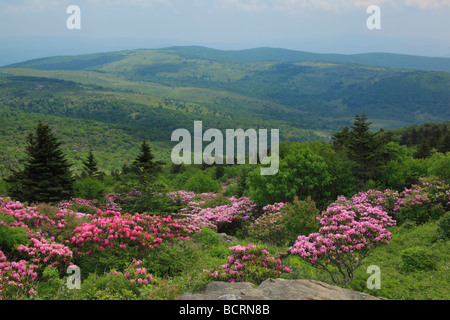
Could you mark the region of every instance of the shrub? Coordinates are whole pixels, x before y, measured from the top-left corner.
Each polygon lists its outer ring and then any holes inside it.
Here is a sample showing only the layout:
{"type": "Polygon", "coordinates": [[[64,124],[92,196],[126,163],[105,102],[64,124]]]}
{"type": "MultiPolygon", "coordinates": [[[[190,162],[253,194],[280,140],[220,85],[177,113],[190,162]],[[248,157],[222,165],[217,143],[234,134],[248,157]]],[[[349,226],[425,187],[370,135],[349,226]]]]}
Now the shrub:
{"type": "Polygon", "coordinates": [[[218,182],[208,175],[203,173],[198,173],[189,178],[189,179],[186,183],[185,188],[186,190],[195,192],[195,193],[218,192],[220,189],[220,185],[218,182]]]}
{"type": "Polygon", "coordinates": [[[299,200],[297,196],[293,202],[286,205],[282,209],[285,213],[282,218],[281,222],[286,231],[285,237],[285,241],[292,245],[298,236],[299,235],[306,235],[315,232],[319,229],[319,224],[318,219],[319,215],[319,211],[316,207],[315,202],[309,197],[304,201],[299,200]]]}
{"type": "Polygon", "coordinates": [[[195,264],[198,259],[198,252],[191,242],[186,241],[182,242],[178,242],[172,243],[162,243],[159,248],[150,252],[144,260],[144,264],[155,276],[162,277],[173,277],[184,274],[192,265],[195,264]]]}
{"type": "Polygon", "coordinates": [[[313,233],[308,236],[299,236],[293,246],[288,249],[293,254],[297,254],[311,263],[314,267],[327,271],[330,275],[333,282],[338,283],[340,276],[348,286],[349,280],[353,278],[355,270],[359,267],[372,249],[383,243],[390,243],[391,234],[386,228],[395,224],[389,215],[379,207],[374,207],[367,203],[356,203],[355,199],[349,200],[342,197],[329,206],[325,212],[323,212],[320,221],[320,227],[317,233],[313,233]]]}
{"type": "Polygon", "coordinates": [[[239,245],[229,248],[232,254],[228,258],[228,263],[222,266],[221,270],[204,270],[205,274],[212,279],[220,281],[237,282],[251,282],[256,284],[260,284],[265,280],[271,278],[278,278],[284,273],[289,273],[290,269],[281,264],[281,260],[277,257],[269,256],[269,253],[266,249],[250,244],[243,247],[239,245]]]}
{"type": "Polygon", "coordinates": [[[3,252],[0,249],[0,300],[7,299],[16,299],[20,297],[28,297],[34,294],[33,283],[37,276],[37,272],[33,271],[39,267],[24,260],[21,260],[17,262],[9,262],[3,252]]]}
{"type": "Polygon", "coordinates": [[[414,248],[409,248],[402,251],[401,256],[402,262],[400,268],[405,271],[408,272],[419,270],[436,270],[437,256],[429,252],[426,248],[418,247],[412,247],[414,248]]]}
{"type": "Polygon", "coordinates": [[[235,234],[236,231],[243,228],[246,222],[252,218],[257,204],[245,197],[238,198],[234,197],[229,198],[212,193],[204,193],[198,195],[183,208],[179,212],[181,216],[196,216],[203,226],[208,226],[208,224],[216,227],[219,232],[224,232],[230,234],[235,234]]]}
{"type": "Polygon", "coordinates": [[[263,207],[263,215],[254,221],[249,227],[249,235],[256,239],[268,242],[272,244],[279,245],[293,244],[299,235],[306,235],[318,230],[319,224],[317,219],[319,216],[319,211],[316,207],[314,202],[309,197],[304,201],[298,199],[296,196],[291,204],[277,203],[263,207]]]}
{"type": "Polygon", "coordinates": [[[91,273],[86,280],[82,281],[81,291],[85,298],[92,300],[132,300],[137,299],[139,295],[147,286],[151,286],[155,284],[155,280],[152,275],[148,273],[141,260],[134,260],[130,263],[127,263],[127,267],[123,271],[112,270],[101,276],[91,273]]]}
{"type": "Polygon", "coordinates": [[[437,230],[440,237],[441,238],[445,240],[450,239],[450,212],[447,212],[439,219],[438,224],[438,228],[437,230]]]}
{"type": "Polygon", "coordinates": [[[20,245],[17,247],[17,251],[24,253],[32,262],[44,267],[49,266],[50,268],[58,266],[64,267],[70,264],[73,258],[73,253],[69,248],[62,244],[56,243],[41,236],[30,235],[30,239],[31,243],[26,245],[20,245]]]}
{"type": "Polygon", "coordinates": [[[79,180],[74,183],[74,193],[75,197],[89,200],[98,199],[102,198],[104,194],[105,188],[104,184],[96,178],[87,177],[79,180]]]}
{"type": "Polygon", "coordinates": [[[26,224],[21,226],[12,216],[8,215],[1,211],[0,212],[0,248],[5,251],[9,252],[13,250],[17,245],[29,243],[29,241],[26,230],[27,230],[26,224]]]}
{"type": "Polygon", "coordinates": [[[286,212],[282,212],[282,208],[285,204],[281,202],[276,204],[267,205],[262,208],[263,214],[250,224],[248,231],[249,236],[255,239],[277,245],[283,245],[285,241],[286,236],[286,226],[282,222],[283,217],[286,212]]]}
{"type": "Polygon", "coordinates": [[[410,189],[406,189],[400,194],[393,211],[395,218],[400,225],[406,221],[412,221],[419,225],[427,222],[430,220],[438,220],[450,207],[450,185],[442,181],[431,179],[428,181],[425,179],[421,179],[421,184],[413,185],[410,189]]]}
{"type": "Polygon", "coordinates": [[[102,268],[109,268],[113,267],[120,268],[125,263],[133,258],[142,259],[153,248],[158,248],[160,243],[164,241],[170,241],[178,239],[188,239],[189,230],[184,226],[179,224],[171,216],[165,217],[150,215],[146,213],[130,215],[112,211],[98,212],[89,223],[85,223],[73,230],[73,236],[66,242],[72,247],[76,257],[83,258],[76,264],[83,264],[90,269],[96,265],[102,268]]]}

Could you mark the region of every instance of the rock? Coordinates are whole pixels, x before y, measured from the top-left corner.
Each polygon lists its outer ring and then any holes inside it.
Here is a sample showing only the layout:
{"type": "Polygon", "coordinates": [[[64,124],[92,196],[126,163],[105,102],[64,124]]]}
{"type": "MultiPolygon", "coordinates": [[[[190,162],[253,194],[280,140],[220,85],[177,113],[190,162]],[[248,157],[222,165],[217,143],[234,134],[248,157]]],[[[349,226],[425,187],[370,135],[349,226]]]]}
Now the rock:
{"type": "Polygon", "coordinates": [[[218,300],[241,300],[243,299],[239,296],[234,294],[226,294],[224,295],[220,296],[219,295],[218,300]]]}
{"type": "Polygon", "coordinates": [[[219,233],[219,240],[224,243],[232,243],[238,240],[237,239],[237,238],[233,236],[228,235],[225,233],[219,233]]]}
{"type": "Polygon", "coordinates": [[[203,291],[199,293],[184,293],[179,297],[183,300],[219,300],[219,297],[226,296],[234,295],[239,296],[243,300],[258,300],[265,299],[261,291],[256,288],[254,284],[246,282],[241,282],[231,283],[218,281],[214,281],[209,283],[203,291]]]}
{"type": "Polygon", "coordinates": [[[183,300],[256,300],[384,300],[384,298],[375,297],[367,294],[327,284],[319,281],[311,280],[268,279],[261,283],[258,287],[251,283],[245,282],[231,283],[218,281],[210,282],[202,292],[194,293],[184,293],[179,297],[183,300]]]}

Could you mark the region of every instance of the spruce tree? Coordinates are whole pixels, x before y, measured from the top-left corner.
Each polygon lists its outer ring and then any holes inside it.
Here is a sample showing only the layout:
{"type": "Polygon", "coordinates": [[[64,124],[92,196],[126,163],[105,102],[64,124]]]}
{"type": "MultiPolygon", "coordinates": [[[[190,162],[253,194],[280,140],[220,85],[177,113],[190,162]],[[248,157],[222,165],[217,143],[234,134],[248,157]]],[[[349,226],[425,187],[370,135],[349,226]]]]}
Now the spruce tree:
{"type": "Polygon", "coordinates": [[[33,202],[57,202],[70,198],[73,192],[73,179],[69,164],[61,148],[61,143],[54,135],[48,124],[39,123],[34,133],[30,133],[26,139],[26,157],[23,161],[24,167],[22,171],[16,171],[8,180],[12,185],[10,191],[10,195],[17,200],[33,202]]]}
{"type": "Polygon", "coordinates": [[[370,129],[371,122],[369,122],[365,114],[360,115],[356,114],[353,124],[350,128],[346,127],[340,132],[333,135],[334,146],[343,151],[346,155],[354,164],[353,170],[354,172],[354,176],[358,178],[363,188],[365,187],[368,181],[377,179],[380,173],[380,169],[383,163],[383,150],[388,141],[387,137],[381,134],[381,131],[377,132],[371,132],[370,129]]]}
{"type": "Polygon", "coordinates": [[[138,156],[135,160],[133,164],[134,171],[139,175],[141,182],[148,180],[152,181],[156,179],[156,175],[160,172],[162,168],[163,162],[157,161],[154,160],[154,156],[150,146],[145,140],[141,143],[140,152],[138,156]]]}
{"type": "Polygon", "coordinates": [[[94,178],[99,178],[100,174],[98,167],[98,163],[95,159],[94,155],[92,151],[90,151],[88,156],[86,160],[84,161],[83,162],[83,170],[82,175],[94,178]]]}

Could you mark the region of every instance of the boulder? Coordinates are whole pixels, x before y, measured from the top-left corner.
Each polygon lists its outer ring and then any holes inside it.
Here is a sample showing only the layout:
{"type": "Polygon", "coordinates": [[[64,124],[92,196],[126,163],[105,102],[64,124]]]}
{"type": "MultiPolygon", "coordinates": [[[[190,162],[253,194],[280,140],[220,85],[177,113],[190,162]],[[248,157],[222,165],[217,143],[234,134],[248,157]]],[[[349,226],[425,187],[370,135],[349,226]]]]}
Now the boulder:
{"type": "Polygon", "coordinates": [[[327,284],[319,281],[310,280],[267,279],[258,286],[247,282],[242,282],[232,283],[216,281],[210,282],[203,291],[195,293],[184,293],[179,297],[183,300],[385,300],[382,298],[376,297],[363,293],[327,284]]]}
{"type": "Polygon", "coordinates": [[[219,240],[224,243],[230,244],[238,240],[237,239],[237,238],[233,236],[231,236],[225,233],[219,233],[218,236],[219,236],[219,240]]]}

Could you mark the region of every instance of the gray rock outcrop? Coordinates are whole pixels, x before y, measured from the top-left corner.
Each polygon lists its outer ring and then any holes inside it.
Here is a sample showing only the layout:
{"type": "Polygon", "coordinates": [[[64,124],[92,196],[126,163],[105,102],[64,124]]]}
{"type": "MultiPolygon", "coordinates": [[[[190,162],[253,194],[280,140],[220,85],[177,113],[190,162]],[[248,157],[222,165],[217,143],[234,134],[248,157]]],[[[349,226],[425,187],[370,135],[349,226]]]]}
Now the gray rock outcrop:
{"type": "Polygon", "coordinates": [[[385,300],[382,298],[376,297],[363,293],[327,284],[319,281],[310,280],[267,279],[258,286],[247,282],[242,282],[232,283],[216,281],[210,282],[202,292],[192,293],[184,293],[179,297],[183,300],[385,300]]]}

